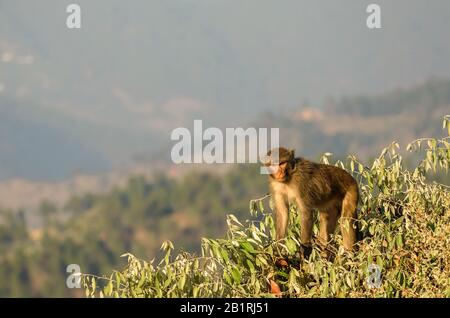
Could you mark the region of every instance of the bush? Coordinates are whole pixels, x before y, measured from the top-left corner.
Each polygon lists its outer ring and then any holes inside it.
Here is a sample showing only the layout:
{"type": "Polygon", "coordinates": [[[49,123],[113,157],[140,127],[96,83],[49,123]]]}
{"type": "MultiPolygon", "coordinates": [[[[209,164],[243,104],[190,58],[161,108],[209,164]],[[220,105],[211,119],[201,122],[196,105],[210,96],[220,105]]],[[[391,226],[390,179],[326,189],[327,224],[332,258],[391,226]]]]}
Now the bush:
{"type": "MultiPolygon", "coordinates": [[[[334,237],[334,257],[332,261],[322,258],[319,248],[315,246],[308,260],[299,256],[300,244],[298,240],[300,226],[295,207],[291,206],[290,225],[287,238],[279,243],[273,240],[275,230],[268,196],[249,202],[252,219],[241,223],[233,214],[227,217],[228,230],[226,239],[203,239],[201,256],[184,252],[172,256],[173,244],[168,240],[162,246],[166,256],[159,262],[141,260],[130,254],[122,255],[128,258],[128,266],[122,271],[115,271],[108,277],[101,277],[85,274],[81,276],[87,297],[273,297],[277,296],[290,297],[450,297],[450,255],[448,251],[450,244],[450,194],[448,186],[427,180],[427,173],[448,171],[450,159],[449,136],[442,139],[419,139],[408,145],[406,149],[424,156],[414,169],[405,169],[396,141],[383,150],[370,166],[366,166],[350,155],[346,163],[339,161],[335,163],[352,173],[359,180],[361,195],[358,226],[363,237],[358,243],[357,252],[347,254],[341,246],[341,237],[338,231],[334,237]],[[275,265],[280,258],[290,260],[282,266],[275,265]]],[[[450,116],[445,116],[444,125],[450,134],[450,116]]],[[[322,156],[322,162],[329,163],[330,153],[322,156]]],[[[318,230],[316,224],[314,228],[315,235],[318,230]]]]}

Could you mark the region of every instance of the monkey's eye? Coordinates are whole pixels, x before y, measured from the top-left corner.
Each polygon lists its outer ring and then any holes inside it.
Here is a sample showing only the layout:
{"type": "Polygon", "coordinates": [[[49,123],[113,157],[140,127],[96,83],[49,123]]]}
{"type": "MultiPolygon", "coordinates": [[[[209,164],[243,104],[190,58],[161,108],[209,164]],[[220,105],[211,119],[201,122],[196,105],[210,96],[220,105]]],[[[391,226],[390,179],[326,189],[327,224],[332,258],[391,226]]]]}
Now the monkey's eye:
{"type": "Polygon", "coordinates": [[[285,169],[287,165],[287,162],[282,162],[284,163],[280,163],[279,166],[283,169],[285,169]]]}

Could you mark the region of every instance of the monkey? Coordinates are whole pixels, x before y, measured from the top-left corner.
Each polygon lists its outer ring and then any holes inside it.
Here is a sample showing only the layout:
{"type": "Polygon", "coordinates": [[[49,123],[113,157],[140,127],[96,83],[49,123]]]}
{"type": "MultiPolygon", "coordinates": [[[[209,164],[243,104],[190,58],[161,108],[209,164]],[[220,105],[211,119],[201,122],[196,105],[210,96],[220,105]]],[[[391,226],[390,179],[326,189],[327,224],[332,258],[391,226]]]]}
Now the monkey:
{"type": "Polygon", "coordinates": [[[330,239],[330,235],[334,234],[338,220],[341,218],[341,229],[344,248],[349,251],[353,250],[357,239],[357,235],[354,225],[357,215],[357,207],[359,200],[359,188],[356,180],[347,171],[335,166],[316,163],[300,157],[295,158],[295,151],[281,147],[270,150],[264,160],[263,165],[269,168],[269,186],[275,209],[276,240],[285,239],[289,218],[289,202],[295,201],[301,218],[300,241],[306,257],[311,253],[312,247],[313,210],[319,210],[319,244],[325,251],[330,239]]]}

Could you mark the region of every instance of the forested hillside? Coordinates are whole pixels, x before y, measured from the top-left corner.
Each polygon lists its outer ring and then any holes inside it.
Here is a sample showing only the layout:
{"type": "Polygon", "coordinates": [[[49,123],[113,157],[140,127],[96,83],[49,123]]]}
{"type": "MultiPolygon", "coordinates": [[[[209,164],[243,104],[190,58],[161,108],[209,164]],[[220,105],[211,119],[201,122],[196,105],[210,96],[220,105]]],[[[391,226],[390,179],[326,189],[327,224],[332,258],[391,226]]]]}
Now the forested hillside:
{"type": "MultiPolygon", "coordinates": [[[[276,269],[272,264],[276,259],[273,237],[273,225],[268,198],[261,201],[250,201],[267,193],[266,177],[260,175],[258,166],[242,165],[223,173],[209,173],[192,172],[174,180],[163,174],[150,181],[138,176],[131,178],[126,187],[116,189],[105,195],[88,195],[72,198],[63,209],[57,209],[49,202],[43,202],[39,210],[41,226],[30,228],[23,213],[4,210],[0,211],[0,296],[84,296],[84,290],[66,288],[66,265],[79,264],[82,272],[100,276],[125,266],[127,260],[119,256],[127,252],[147,261],[156,258],[156,262],[171,249],[171,243],[165,243],[165,251],[160,250],[161,243],[169,240],[175,243],[177,259],[193,266],[184,269],[191,272],[198,263],[191,263],[192,257],[208,257],[231,270],[215,288],[200,294],[195,282],[208,284],[209,277],[185,275],[186,285],[171,289],[136,289],[132,284],[116,290],[110,287],[102,293],[124,296],[192,296],[233,295],[238,296],[267,295],[270,291],[264,282],[275,281],[284,294],[301,296],[372,295],[372,291],[362,289],[367,262],[372,261],[389,270],[389,276],[393,279],[379,295],[387,296],[448,295],[448,231],[450,204],[448,186],[432,182],[438,176],[444,180],[449,162],[449,145],[448,138],[442,140],[426,139],[412,144],[409,150],[418,151],[424,160],[416,166],[405,166],[395,143],[370,163],[360,163],[353,157],[337,163],[355,174],[362,188],[361,223],[365,238],[360,248],[362,252],[349,259],[338,251],[337,266],[326,265],[317,253],[310,264],[302,268],[309,271],[298,272],[298,226],[298,218],[292,218],[291,239],[279,251],[294,262],[288,268],[276,269]],[[343,287],[324,288],[323,276],[340,283],[343,287]],[[225,237],[228,213],[236,216],[228,218],[228,233],[225,237]],[[302,280],[292,285],[293,278],[302,280]],[[406,291],[394,284],[403,284],[406,291]],[[201,241],[202,237],[215,238],[201,241]],[[254,220],[247,224],[245,219],[254,220]]],[[[155,282],[135,270],[136,261],[131,255],[129,267],[121,274],[151,284],[155,282]]],[[[150,272],[159,275],[169,264],[164,257],[161,266],[152,265],[150,272]]],[[[176,276],[163,278],[170,284],[183,275],[182,268],[175,267],[176,276]]],[[[90,280],[88,292],[93,292],[90,280]]]]}
{"type": "Polygon", "coordinates": [[[225,174],[204,173],[192,172],[180,178],[172,179],[163,174],[150,181],[138,176],[131,178],[126,187],[116,189],[105,195],[88,195],[72,198],[63,209],[58,210],[49,202],[43,202],[39,210],[39,218],[42,226],[31,228],[27,225],[24,213],[0,210],[0,296],[68,296],[80,295],[80,290],[70,290],[64,285],[67,277],[66,270],[67,264],[79,264],[83,272],[100,274],[124,265],[124,260],[119,256],[128,251],[149,259],[158,255],[159,247],[164,240],[172,240],[185,250],[200,251],[200,238],[204,236],[223,236],[226,228],[226,214],[231,212],[244,218],[247,214],[249,198],[256,197],[267,192],[266,177],[259,175],[259,166],[243,165],[225,174]]]}
{"type": "MultiPolygon", "coordinates": [[[[172,177],[170,162],[166,165],[158,165],[158,174],[149,179],[139,175],[131,177],[125,186],[118,186],[104,194],[89,193],[71,198],[62,206],[56,204],[59,191],[49,191],[37,211],[27,211],[0,209],[0,296],[52,296],[83,295],[82,290],[69,290],[65,285],[67,264],[79,264],[84,273],[103,274],[125,265],[125,260],[119,257],[125,251],[147,260],[161,255],[159,248],[162,241],[171,240],[178,249],[200,252],[200,238],[205,237],[222,237],[226,231],[226,215],[232,213],[242,220],[249,218],[248,205],[250,200],[264,195],[267,191],[266,178],[258,174],[258,166],[240,165],[229,169],[205,170],[200,169],[172,177]]],[[[347,162],[347,155],[354,154],[369,166],[378,155],[379,150],[392,140],[398,141],[402,148],[397,151],[403,156],[402,163],[407,171],[413,171],[421,159],[419,155],[407,153],[405,144],[419,137],[436,137],[442,135],[440,123],[450,107],[450,81],[433,79],[425,84],[372,97],[354,97],[330,102],[322,109],[312,109],[305,106],[283,113],[263,115],[255,118],[256,127],[281,127],[281,139],[284,146],[295,148],[298,154],[317,161],[321,153],[332,152],[335,158],[347,162]]],[[[449,177],[443,170],[427,172],[428,182],[437,181],[450,186],[449,177]]],[[[41,188],[38,183],[33,193],[39,193],[41,188]]],[[[20,196],[26,202],[29,197],[26,193],[20,196]]],[[[2,193],[3,197],[9,198],[8,193],[2,193]]]]}
{"type": "MultiPolygon", "coordinates": [[[[344,158],[349,154],[356,154],[363,160],[374,158],[389,141],[395,140],[403,144],[420,137],[437,137],[441,135],[440,126],[442,118],[450,108],[450,79],[431,79],[421,84],[372,96],[351,96],[336,100],[331,99],[321,107],[305,103],[292,108],[253,115],[253,120],[241,125],[245,127],[279,128],[283,145],[296,149],[297,154],[315,159],[325,152],[332,152],[336,158],[344,158]]],[[[63,171],[46,159],[45,147],[49,145],[65,151],[54,154],[62,164],[78,162],[82,165],[93,162],[91,152],[77,146],[62,134],[39,121],[43,117],[29,112],[27,108],[12,104],[10,108],[4,109],[0,98],[0,170],[5,169],[4,176],[11,175],[21,176],[27,169],[43,171],[48,168],[56,174],[63,171]],[[35,131],[45,134],[46,138],[42,140],[35,135],[35,131]],[[64,142],[65,146],[60,148],[58,141],[64,142]]],[[[123,185],[130,174],[143,173],[150,175],[160,171],[173,171],[186,170],[187,166],[173,166],[170,157],[171,145],[167,144],[156,153],[138,156],[134,165],[97,174],[87,174],[96,167],[80,166],[80,171],[61,183],[48,182],[44,184],[24,179],[16,179],[0,182],[0,206],[12,208],[22,207],[34,208],[39,201],[48,200],[59,205],[75,194],[86,192],[109,192],[114,185],[123,185]]],[[[57,116],[54,121],[60,122],[57,116]]]]}

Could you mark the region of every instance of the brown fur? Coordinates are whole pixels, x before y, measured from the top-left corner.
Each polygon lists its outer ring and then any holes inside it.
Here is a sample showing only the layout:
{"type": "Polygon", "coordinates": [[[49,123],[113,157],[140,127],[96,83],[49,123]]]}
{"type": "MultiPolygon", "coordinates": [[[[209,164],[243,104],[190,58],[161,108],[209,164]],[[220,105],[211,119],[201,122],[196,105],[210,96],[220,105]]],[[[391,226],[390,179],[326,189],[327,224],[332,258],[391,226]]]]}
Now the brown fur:
{"type": "Polygon", "coordinates": [[[320,223],[319,238],[320,244],[326,247],[330,239],[330,234],[334,233],[338,221],[341,216],[341,229],[343,237],[343,245],[347,250],[351,250],[356,242],[356,231],[354,227],[354,222],[357,217],[357,206],[359,199],[359,192],[357,182],[351,175],[341,168],[329,165],[315,163],[302,158],[295,158],[294,151],[283,148],[278,148],[279,161],[275,158],[276,150],[269,151],[266,166],[275,166],[275,172],[269,175],[270,188],[274,200],[276,212],[276,226],[277,240],[285,237],[288,224],[289,202],[293,201],[297,204],[301,217],[301,243],[307,247],[311,245],[313,218],[313,209],[318,209],[320,223]]]}

